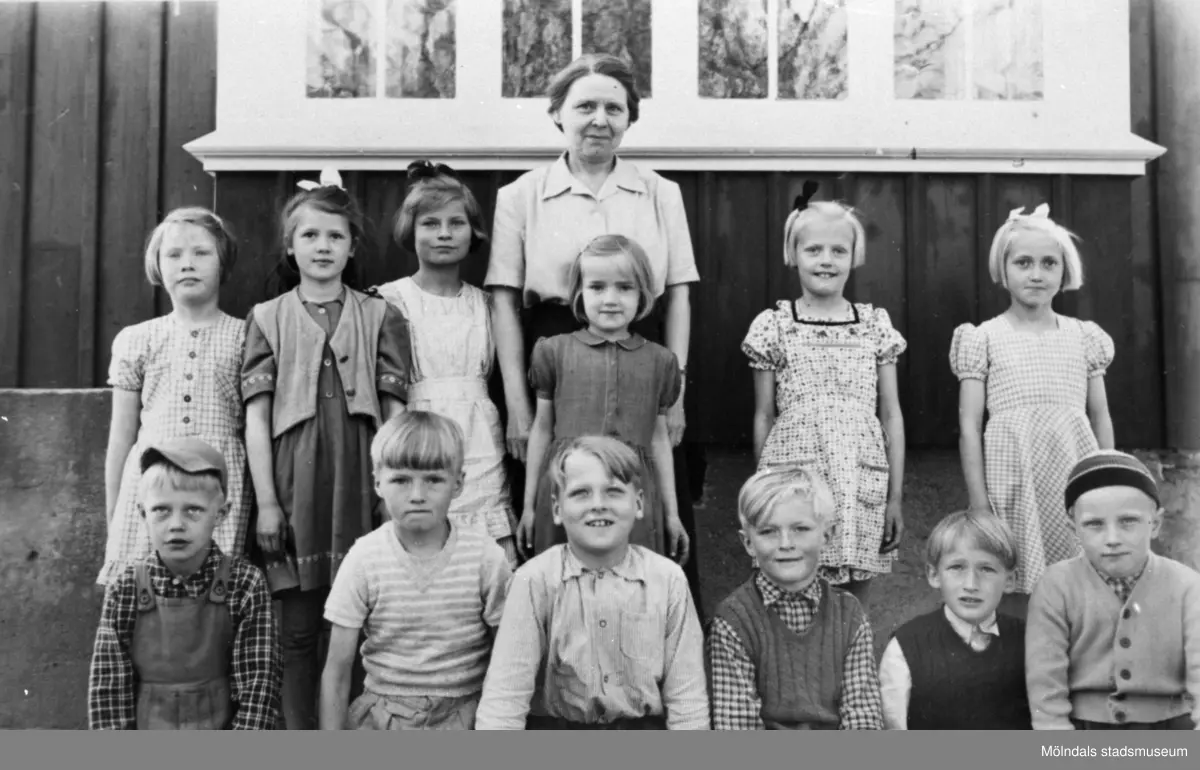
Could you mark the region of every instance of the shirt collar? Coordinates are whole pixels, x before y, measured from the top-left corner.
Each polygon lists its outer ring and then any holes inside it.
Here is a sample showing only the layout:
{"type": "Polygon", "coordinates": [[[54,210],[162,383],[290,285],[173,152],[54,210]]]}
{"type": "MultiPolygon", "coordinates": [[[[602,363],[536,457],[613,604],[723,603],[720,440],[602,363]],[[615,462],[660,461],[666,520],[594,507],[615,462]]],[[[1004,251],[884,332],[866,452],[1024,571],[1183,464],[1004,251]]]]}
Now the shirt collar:
{"type": "Polygon", "coordinates": [[[633,193],[644,194],[648,192],[645,184],[638,173],[636,166],[631,163],[623,161],[619,156],[615,158],[614,166],[599,193],[595,195],[571,173],[565,151],[550,167],[544,184],[543,201],[558,196],[566,192],[593,197],[600,201],[608,197],[618,188],[633,193]]]}
{"type": "Polygon", "coordinates": [[[1134,575],[1123,578],[1117,578],[1106,575],[1099,571],[1092,562],[1084,557],[1090,567],[1101,580],[1109,586],[1115,589],[1119,587],[1123,587],[1130,591],[1137,583],[1144,574],[1149,570],[1153,553],[1151,553],[1148,557],[1141,570],[1134,575]]]}
{"type": "Polygon", "coordinates": [[[322,302],[318,302],[306,299],[300,291],[298,286],[295,290],[297,298],[305,305],[314,305],[343,304],[346,298],[347,291],[347,287],[343,285],[339,294],[335,299],[322,302]]]}
{"type": "Polygon", "coordinates": [[[598,347],[610,342],[619,346],[626,350],[630,351],[638,349],[644,345],[646,340],[636,333],[632,333],[629,337],[618,341],[610,341],[598,336],[586,328],[582,328],[573,333],[574,337],[581,342],[592,347],[598,347]]]}
{"type": "Polygon", "coordinates": [[[775,604],[798,599],[813,606],[819,605],[822,595],[821,581],[815,578],[809,585],[797,592],[789,592],[771,581],[760,569],[755,576],[755,582],[763,601],[764,606],[770,607],[775,604]]]}
{"type": "MultiPolygon", "coordinates": [[[[218,562],[222,556],[222,552],[215,542],[211,545],[208,555],[197,570],[183,582],[188,583],[208,583],[214,573],[218,562]]],[[[163,561],[160,555],[155,551],[150,562],[150,576],[159,577],[169,580],[175,580],[177,576],[163,561]]]]}
{"type": "MultiPolygon", "coordinates": [[[[977,627],[963,620],[953,613],[948,606],[944,606],[944,614],[951,626],[964,642],[970,643],[973,630],[977,627]]],[[[1000,635],[996,612],[993,611],[978,627],[981,632],[998,637],[1000,635]]]]}
{"type": "MultiPolygon", "coordinates": [[[[599,572],[610,572],[630,582],[645,582],[643,566],[643,562],[636,549],[632,545],[627,547],[626,555],[619,563],[605,570],[599,572]]],[[[562,549],[563,556],[562,577],[563,582],[580,578],[585,572],[597,572],[583,565],[568,544],[563,544],[562,549]]]]}

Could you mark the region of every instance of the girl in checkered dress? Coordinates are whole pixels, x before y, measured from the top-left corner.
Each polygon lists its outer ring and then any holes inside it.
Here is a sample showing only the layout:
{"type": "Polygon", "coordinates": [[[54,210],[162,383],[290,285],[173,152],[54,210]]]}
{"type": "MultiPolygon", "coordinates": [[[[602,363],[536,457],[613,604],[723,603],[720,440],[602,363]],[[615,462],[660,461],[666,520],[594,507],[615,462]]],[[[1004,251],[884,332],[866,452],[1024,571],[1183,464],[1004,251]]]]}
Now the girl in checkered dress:
{"type": "Polygon", "coordinates": [[[112,416],[106,460],[106,507],[108,531],[104,563],[96,582],[105,586],[121,575],[127,565],[150,554],[151,546],[145,522],[138,509],[139,457],[144,446],[154,441],[188,437],[200,438],[222,453],[229,470],[228,513],[214,530],[214,540],[223,552],[233,557],[243,553],[249,506],[246,490],[246,454],[242,439],[244,416],[238,384],[244,338],[244,325],[218,308],[218,291],[231,272],[237,256],[236,242],[224,221],[206,209],[188,207],[171,211],[150,235],[144,257],[144,269],[150,285],[163,287],[171,300],[171,313],[122,329],[113,341],[108,383],[112,386],[112,416]]]}
{"type": "Polygon", "coordinates": [[[1023,617],[1028,597],[1046,566],[1077,554],[1080,547],[1064,508],[1064,490],[1070,469],[1081,457],[1097,449],[1115,446],[1103,377],[1115,354],[1112,340],[1097,324],[1060,315],[1051,308],[1055,295],[1082,286],[1082,265],[1071,233],[1051,219],[1045,203],[1028,216],[1017,208],[995,235],[988,257],[991,280],[1007,289],[1012,299],[1008,311],[978,326],[963,324],[954,331],[950,353],[951,368],[960,381],[960,453],[972,509],[992,511],[1004,518],[1014,532],[1018,548],[1017,591],[1000,606],[1003,611],[1023,617]]]}
{"type": "Polygon", "coordinates": [[[816,184],[808,183],[785,224],[784,262],[798,271],[803,293],[797,300],[784,300],[756,316],[742,344],[755,377],[754,442],[759,471],[784,464],[814,467],[834,491],[837,527],[821,554],[819,577],[854,594],[865,608],[870,581],[878,574],[888,574],[903,532],[901,500],[904,453],[904,425],[898,399],[896,361],[906,348],[905,339],[892,327],[887,310],[845,300],[843,292],[851,270],[865,262],[865,230],[853,210],[840,203],[823,201],[808,203],[816,184]]]}

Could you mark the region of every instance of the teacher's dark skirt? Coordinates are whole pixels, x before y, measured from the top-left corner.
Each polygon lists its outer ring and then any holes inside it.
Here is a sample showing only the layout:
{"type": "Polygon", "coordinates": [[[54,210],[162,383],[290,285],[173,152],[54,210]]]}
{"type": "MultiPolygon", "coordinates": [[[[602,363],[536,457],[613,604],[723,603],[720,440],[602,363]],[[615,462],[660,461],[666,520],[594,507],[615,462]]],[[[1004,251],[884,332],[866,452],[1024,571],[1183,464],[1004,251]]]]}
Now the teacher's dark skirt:
{"type": "MultiPolygon", "coordinates": [[[[705,468],[704,445],[688,441],[685,433],[684,439],[673,451],[677,506],[680,519],[691,543],[689,559],[684,569],[697,611],[703,624],[704,612],[701,600],[698,564],[699,558],[693,504],[702,497],[705,468]]],[[[568,307],[554,303],[542,303],[522,312],[522,324],[525,348],[525,370],[528,374],[530,356],[534,345],[539,338],[574,332],[582,326],[568,307]]],[[[665,315],[660,304],[651,315],[630,327],[649,341],[663,344],[665,329],[665,315]]],[[[512,501],[520,516],[525,482],[525,466],[507,456],[512,501]]],[[[491,381],[492,397],[502,416],[506,420],[502,381],[497,371],[491,381]]],[[[690,394],[690,388],[685,394],[685,404],[690,394]]]]}

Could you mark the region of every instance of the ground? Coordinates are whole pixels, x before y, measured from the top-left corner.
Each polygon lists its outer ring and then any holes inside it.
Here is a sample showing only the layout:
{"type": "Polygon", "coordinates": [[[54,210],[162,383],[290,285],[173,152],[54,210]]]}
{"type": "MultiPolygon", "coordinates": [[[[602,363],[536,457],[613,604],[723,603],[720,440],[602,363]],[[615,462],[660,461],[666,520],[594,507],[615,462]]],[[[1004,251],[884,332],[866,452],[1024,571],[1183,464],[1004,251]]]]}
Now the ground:
{"type": "MultiPolygon", "coordinates": [[[[881,654],[891,633],[904,622],[937,606],[940,598],[926,581],[922,555],[925,538],[937,521],[947,513],[967,507],[967,499],[957,452],[948,451],[911,452],[907,460],[904,490],[904,514],[906,530],[892,574],[878,578],[872,588],[869,613],[874,631],[877,654],[881,654]]],[[[749,449],[709,448],[704,500],[696,508],[698,550],[701,560],[702,595],[706,613],[710,615],[716,603],[746,578],[751,565],[737,535],[736,496],[743,482],[754,472],[754,462],[749,449]]]]}

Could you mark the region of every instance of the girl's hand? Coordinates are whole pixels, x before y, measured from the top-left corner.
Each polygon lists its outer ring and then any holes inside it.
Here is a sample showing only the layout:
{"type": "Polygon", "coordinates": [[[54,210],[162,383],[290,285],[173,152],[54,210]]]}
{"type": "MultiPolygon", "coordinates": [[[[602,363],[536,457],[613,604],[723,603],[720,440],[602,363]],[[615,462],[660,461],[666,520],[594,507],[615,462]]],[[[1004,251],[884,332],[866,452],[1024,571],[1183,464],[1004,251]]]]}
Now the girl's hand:
{"type": "Polygon", "coordinates": [[[673,406],[670,407],[666,416],[669,439],[672,447],[676,447],[681,443],[686,426],[686,420],[682,392],[680,397],[673,406]]]}
{"type": "Polygon", "coordinates": [[[527,405],[523,404],[514,409],[511,404],[508,411],[506,432],[507,446],[508,453],[520,462],[525,463],[527,446],[532,423],[532,418],[527,405]]]}
{"type": "Polygon", "coordinates": [[[283,553],[283,541],[284,517],[280,506],[276,503],[259,506],[257,521],[257,540],[260,547],[266,554],[275,555],[283,553]]]}
{"type": "Polygon", "coordinates": [[[514,533],[514,539],[519,554],[523,560],[533,557],[533,531],[534,515],[532,509],[526,509],[523,513],[518,523],[514,533]]]}
{"type": "Polygon", "coordinates": [[[880,554],[886,554],[898,549],[904,534],[904,525],[901,506],[900,502],[889,502],[886,507],[883,538],[880,554]]]}
{"type": "Polygon", "coordinates": [[[686,564],[689,556],[690,546],[690,540],[678,515],[668,517],[666,521],[667,533],[667,544],[670,557],[675,560],[682,566],[686,564]]]}

